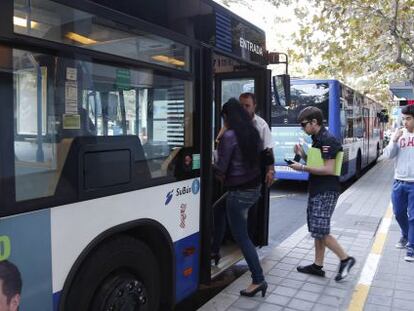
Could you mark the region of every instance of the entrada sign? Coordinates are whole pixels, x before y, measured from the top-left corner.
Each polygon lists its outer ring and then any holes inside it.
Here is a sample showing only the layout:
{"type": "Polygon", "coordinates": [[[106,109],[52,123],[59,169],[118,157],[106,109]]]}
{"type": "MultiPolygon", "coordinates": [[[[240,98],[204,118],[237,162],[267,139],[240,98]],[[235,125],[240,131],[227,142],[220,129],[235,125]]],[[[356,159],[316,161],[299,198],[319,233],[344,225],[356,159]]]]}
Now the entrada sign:
{"type": "Polygon", "coordinates": [[[240,38],[240,47],[258,55],[263,56],[263,48],[260,46],[241,37],[240,38]]]}

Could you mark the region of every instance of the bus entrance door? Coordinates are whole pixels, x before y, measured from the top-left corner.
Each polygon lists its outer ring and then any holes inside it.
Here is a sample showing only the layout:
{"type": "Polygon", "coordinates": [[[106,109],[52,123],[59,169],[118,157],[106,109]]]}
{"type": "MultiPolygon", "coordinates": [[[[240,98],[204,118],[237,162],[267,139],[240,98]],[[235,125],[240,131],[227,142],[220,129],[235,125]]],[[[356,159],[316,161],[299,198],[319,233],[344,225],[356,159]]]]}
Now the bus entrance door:
{"type": "MultiPolygon", "coordinates": [[[[220,112],[223,105],[232,97],[239,99],[240,94],[248,92],[255,94],[257,104],[256,113],[266,120],[270,121],[270,71],[264,69],[260,70],[236,72],[218,73],[214,74],[214,91],[213,124],[213,135],[214,141],[217,136],[222,126],[222,120],[220,116],[220,112]]],[[[213,188],[213,221],[214,226],[213,230],[212,261],[212,277],[217,275],[236,262],[242,259],[242,255],[231,234],[225,214],[226,194],[226,189],[215,179],[212,186],[213,188]],[[214,250],[218,242],[219,231],[224,229],[224,238],[221,242],[219,251],[220,257],[217,257],[214,250]]],[[[248,228],[250,237],[256,246],[262,246],[267,245],[268,239],[269,192],[263,184],[262,196],[259,201],[249,212],[248,228]]],[[[213,141],[214,151],[217,146],[217,142],[213,141]]]]}

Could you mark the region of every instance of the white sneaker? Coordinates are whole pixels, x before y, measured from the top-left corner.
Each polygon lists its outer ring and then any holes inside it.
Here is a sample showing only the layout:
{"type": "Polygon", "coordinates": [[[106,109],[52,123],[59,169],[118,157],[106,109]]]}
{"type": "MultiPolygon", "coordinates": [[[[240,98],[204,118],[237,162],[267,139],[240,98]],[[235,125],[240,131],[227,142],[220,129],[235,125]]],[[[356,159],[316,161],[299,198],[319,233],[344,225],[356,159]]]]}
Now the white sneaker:
{"type": "Polygon", "coordinates": [[[395,244],[395,247],[398,249],[402,249],[406,248],[408,241],[406,238],[402,237],[401,237],[399,241],[395,244]]]}
{"type": "Polygon", "coordinates": [[[410,262],[414,262],[414,249],[411,247],[407,247],[407,253],[404,259],[406,260],[404,261],[410,262]]]}

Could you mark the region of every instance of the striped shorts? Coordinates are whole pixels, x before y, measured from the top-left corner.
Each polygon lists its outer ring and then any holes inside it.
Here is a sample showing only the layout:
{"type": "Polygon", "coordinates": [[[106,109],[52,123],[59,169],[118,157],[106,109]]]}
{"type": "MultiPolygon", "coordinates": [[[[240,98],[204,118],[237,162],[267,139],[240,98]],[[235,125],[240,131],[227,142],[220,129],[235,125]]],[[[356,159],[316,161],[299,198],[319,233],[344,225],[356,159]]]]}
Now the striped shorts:
{"type": "Polygon", "coordinates": [[[337,201],[339,197],[340,193],[335,191],[327,191],[308,198],[307,219],[308,230],[313,238],[318,239],[322,239],[326,235],[330,234],[330,225],[331,217],[335,208],[337,201]]]}

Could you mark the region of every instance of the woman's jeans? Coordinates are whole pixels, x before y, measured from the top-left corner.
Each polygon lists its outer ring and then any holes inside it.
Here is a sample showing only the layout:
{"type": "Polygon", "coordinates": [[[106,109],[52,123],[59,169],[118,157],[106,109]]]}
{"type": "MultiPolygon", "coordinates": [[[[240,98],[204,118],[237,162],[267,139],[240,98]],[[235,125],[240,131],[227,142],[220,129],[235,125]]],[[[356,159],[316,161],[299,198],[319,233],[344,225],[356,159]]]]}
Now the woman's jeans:
{"type": "Polygon", "coordinates": [[[214,231],[212,244],[211,249],[211,253],[214,254],[218,254],[225,234],[226,228],[226,197],[219,205],[215,207],[213,212],[214,226],[214,231]]]}
{"type": "MultiPolygon", "coordinates": [[[[258,284],[264,281],[264,276],[255,247],[249,237],[248,232],[248,213],[250,208],[254,206],[259,199],[261,186],[255,188],[240,190],[228,191],[226,206],[226,212],[230,228],[233,236],[240,248],[252,274],[252,279],[254,284],[258,284]]],[[[225,230],[220,231],[222,240],[225,230]]],[[[224,222],[224,229],[225,227],[225,220],[220,220],[224,222]]]]}
{"type": "Polygon", "coordinates": [[[392,201],[394,214],[399,225],[401,229],[402,236],[408,240],[410,247],[414,247],[414,182],[408,182],[397,180],[395,180],[393,184],[392,197],[392,201]]]}

